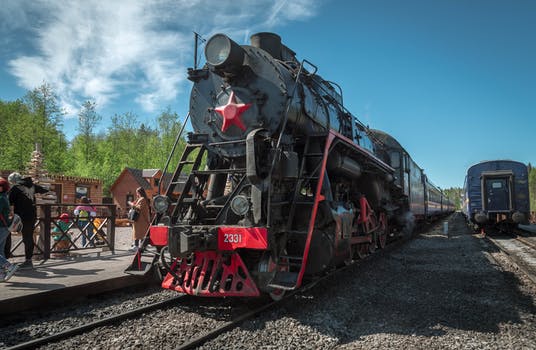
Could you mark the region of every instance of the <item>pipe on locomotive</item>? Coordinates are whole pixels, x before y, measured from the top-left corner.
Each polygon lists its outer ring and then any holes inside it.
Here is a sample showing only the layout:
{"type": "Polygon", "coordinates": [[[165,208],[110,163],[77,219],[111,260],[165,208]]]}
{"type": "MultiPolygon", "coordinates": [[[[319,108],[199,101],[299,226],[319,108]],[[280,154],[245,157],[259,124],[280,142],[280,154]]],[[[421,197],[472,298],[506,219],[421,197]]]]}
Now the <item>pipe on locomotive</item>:
{"type": "MultiPolygon", "coordinates": [[[[227,70],[231,71],[239,67],[243,64],[246,53],[242,47],[224,34],[218,33],[211,37],[207,42],[205,48],[205,56],[208,64],[218,69],[227,70]]],[[[282,45],[280,36],[274,33],[263,32],[255,34],[250,37],[251,46],[263,49],[275,59],[282,59],[282,45]]]]}

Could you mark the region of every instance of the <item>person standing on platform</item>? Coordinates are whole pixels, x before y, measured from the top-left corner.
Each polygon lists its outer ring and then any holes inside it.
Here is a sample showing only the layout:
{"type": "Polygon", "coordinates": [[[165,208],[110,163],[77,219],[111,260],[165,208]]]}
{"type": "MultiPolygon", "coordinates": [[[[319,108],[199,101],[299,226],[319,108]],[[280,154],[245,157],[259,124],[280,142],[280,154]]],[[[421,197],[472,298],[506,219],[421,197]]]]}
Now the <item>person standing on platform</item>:
{"type": "Polygon", "coordinates": [[[130,201],[128,203],[131,207],[138,211],[139,215],[136,221],[132,222],[133,230],[133,238],[134,242],[129,251],[134,252],[138,251],[140,240],[144,239],[150,224],[151,219],[150,206],[150,201],[145,191],[141,186],[136,189],[136,199],[134,202],[130,201]]]}
{"type": "Polygon", "coordinates": [[[15,272],[18,268],[18,265],[9,262],[4,254],[4,248],[6,240],[10,232],[9,232],[8,228],[11,223],[9,219],[10,208],[8,199],[7,194],[9,190],[9,182],[0,176],[0,282],[7,281],[15,272]]]}
{"type": "Polygon", "coordinates": [[[22,231],[23,241],[25,248],[25,261],[19,266],[22,268],[29,268],[33,267],[32,259],[34,246],[34,240],[33,235],[37,214],[35,195],[37,193],[43,194],[50,191],[39,185],[34,184],[31,177],[22,178],[19,173],[11,173],[8,178],[10,183],[17,183],[11,189],[9,193],[9,201],[13,208],[13,212],[21,217],[23,226],[22,231]]]}
{"type": "Polygon", "coordinates": [[[90,200],[84,195],[81,199],[81,204],[74,209],[74,215],[78,217],[78,226],[82,234],[82,247],[86,247],[86,238],[88,239],[91,246],[94,246],[92,218],[96,217],[96,208],[90,205],[90,200]]]}

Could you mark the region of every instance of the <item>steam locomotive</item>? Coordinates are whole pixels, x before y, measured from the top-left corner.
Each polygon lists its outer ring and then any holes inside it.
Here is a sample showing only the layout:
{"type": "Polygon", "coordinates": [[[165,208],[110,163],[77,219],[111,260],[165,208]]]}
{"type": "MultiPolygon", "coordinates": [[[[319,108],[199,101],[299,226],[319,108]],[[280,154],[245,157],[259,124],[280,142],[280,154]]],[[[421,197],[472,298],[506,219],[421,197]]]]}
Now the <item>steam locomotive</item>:
{"type": "Polygon", "coordinates": [[[342,91],[339,86],[320,77],[315,66],[306,60],[299,61],[293,51],[282,43],[278,34],[259,33],[251,36],[251,45],[239,45],[224,34],[216,34],[207,41],[205,49],[206,64],[201,69],[189,69],[187,78],[193,82],[189,113],[193,129],[164,195],[155,196],[153,205],[157,214],[142,246],[128,271],[132,273],[145,272],[157,264],[163,272],[162,287],[193,295],[253,297],[268,293],[273,299],[281,298],[285,291],[299,288],[303,281],[385,247],[388,240],[411,231],[416,220],[425,220],[452,210],[452,204],[439,189],[430,183],[423,172],[394,138],[383,132],[370,129],[357,120],[343,105],[342,91]]]}

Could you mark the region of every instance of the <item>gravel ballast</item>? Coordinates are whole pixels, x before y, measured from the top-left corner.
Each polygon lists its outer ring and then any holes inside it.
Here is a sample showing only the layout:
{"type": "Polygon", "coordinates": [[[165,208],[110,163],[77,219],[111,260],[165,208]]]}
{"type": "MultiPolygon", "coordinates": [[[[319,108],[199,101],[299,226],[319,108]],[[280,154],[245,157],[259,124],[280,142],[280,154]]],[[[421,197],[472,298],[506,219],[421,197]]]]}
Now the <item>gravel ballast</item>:
{"type": "Polygon", "coordinates": [[[297,297],[284,308],[262,316],[206,344],[203,349],[237,348],[336,349],[527,349],[536,349],[536,287],[499,252],[477,236],[471,235],[460,213],[449,217],[450,239],[442,233],[442,223],[391,253],[365,260],[342,276],[336,276],[327,283],[319,284],[316,289],[297,297]]]}
{"type": "MultiPolygon", "coordinates": [[[[471,235],[460,213],[449,217],[450,238],[442,233],[443,223],[390,252],[375,254],[345,271],[317,284],[313,289],[298,294],[281,307],[246,321],[238,327],[203,345],[202,349],[480,349],[536,349],[536,286],[519,271],[506,256],[477,235],[471,235]]],[[[171,349],[229,320],[244,307],[243,301],[231,298],[222,300],[193,298],[190,302],[125,321],[113,327],[103,327],[44,348],[66,349],[79,348],[102,349],[171,349]]],[[[18,332],[33,332],[41,335],[61,327],[61,323],[73,323],[83,318],[78,309],[64,318],[58,314],[53,320],[29,322],[22,327],[13,326],[4,328],[12,336],[18,332]]],[[[170,292],[153,294],[148,291],[137,299],[120,298],[99,313],[115,313],[149,300],[169,296],[170,292]]]]}

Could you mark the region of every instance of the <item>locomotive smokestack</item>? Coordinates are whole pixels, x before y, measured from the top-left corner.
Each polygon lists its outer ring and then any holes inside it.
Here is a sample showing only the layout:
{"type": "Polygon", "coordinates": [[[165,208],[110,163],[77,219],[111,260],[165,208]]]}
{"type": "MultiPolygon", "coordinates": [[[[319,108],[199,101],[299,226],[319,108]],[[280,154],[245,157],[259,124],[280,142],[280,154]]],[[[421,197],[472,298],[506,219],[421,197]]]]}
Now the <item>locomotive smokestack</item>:
{"type": "Polygon", "coordinates": [[[273,57],[280,60],[283,58],[281,54],[282,50],[281,37],[275,33],[263,32],[255,34],[250,37],[251,46],[256,47],[262,49],[267,52],[273,57]]]}

